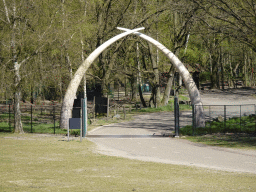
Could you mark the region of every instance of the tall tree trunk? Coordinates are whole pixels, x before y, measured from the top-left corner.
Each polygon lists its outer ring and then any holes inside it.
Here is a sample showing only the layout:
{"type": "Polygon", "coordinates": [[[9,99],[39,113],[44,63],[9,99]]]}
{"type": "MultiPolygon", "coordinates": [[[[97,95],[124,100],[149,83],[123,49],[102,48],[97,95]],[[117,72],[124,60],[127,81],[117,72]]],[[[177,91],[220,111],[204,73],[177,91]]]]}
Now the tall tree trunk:
{"type": "Polygon", "coordinates": [[[154,78],[154,82],[153,80],[154,85],[153,86],[155,91],[152,92],[152,95],[150,100],[154,99],[154,103],[155,107],[160,106],[161,104],[161,100],[160,85],[159,72],[157,63],[153,55],[153,51],[152,44],[149,44],[150,55],[153,68],[154,78]]]}
{"type": "Polygon", "coordinates": [[[229,88],[232,87],[233,87],[233,74],[232,61],[232,57],[229,53],[228,57],[229,69],[230,67],[229,71],[230,70],[229,78],[228,82],[229,88]]]}
{"type": "Polygon", "coordinates": [[[221,67],[221,80],[222,90],[224,90],[224,85],[225,87],[224,82],[224,66],[225,62],[224,55],[223,57],[221,46],[220,49],[220,59],[219,59],[221,67]]]}
{"type": "Polygon", "coordinates": [[[15,85],[14,102],[14,110],[15,128],[15,133],[24,133],[21,118],[20,104],[21,96],[21,90],[20,83],[21,79],[19,71],[20,67],[20,63],[19,65],[16,61],[14,64],[15,80],[15,85]]]}
{"type": "Polygon", "coordinates": [[[139,55],[139,50],[138,41],[137,43],[137,47],[136,52],[137,52],[136,56],[137,56],[136,58],[138,67],[138,71],[137,84],[138,89],[141,102],[143,105],[143,107],[147,107],[145,101],[143,97],[142,88],[141,72],[140,60],[139,55]]]}
{"type": "Polygon", "coordinates": [[[218,88],[218,64],[217,57],[214,53],[211,57],[212,68],[211,75],[211,88],[213,89],[218,88]]]}
{"type": "Polygon", "coordinates": [[[16,18],[16,5],[14,0],[13,5],[13,18],[14,16],[13,30],[11,44],[13,61],[14,69],[14,89],[15,87],[14,94],[14,112],[15,128],[15,132],[18,133],[24,133],[21,118],[20,104],[21,96],[21,92],[20,81],[21,83],[20,68],[21,64],[18,63],[17,53],[16,48],[16,18]]]}
{"type": "Polygon", "coordinates": [[[244,78],[244,86],[246,87],[248,83],[247,70],[248,63],[248,59],[247,50],[245,50],[247,48],[244,48],[244,71],[243,70],[244,78]]]}
{"type": "Polygon", "coordinates": [[[139,83],[139,88],[138,86],[139,91],[140,99],[143,106],[143,107],[147,107],[146,103],[143,97],[142,88],[140,84],[139,83]]]}
{"type": "Polygon", "coordinates": [[[174,74],[175,68],[172,66],[174,65],[172,65],[169,71],[168,75],[168,79],[164,94],[162,99],[161,104],[162,106],[166,106],[168,103],[170,97],[170,93],[172,86],[174,78],[174,74]]]}
{"type": "Polygon", "coordinates": [[[133,74],[130,78],[131,86],[131,100],[133,101],[137,101],[137,83],[136,78],[133,74]]]}

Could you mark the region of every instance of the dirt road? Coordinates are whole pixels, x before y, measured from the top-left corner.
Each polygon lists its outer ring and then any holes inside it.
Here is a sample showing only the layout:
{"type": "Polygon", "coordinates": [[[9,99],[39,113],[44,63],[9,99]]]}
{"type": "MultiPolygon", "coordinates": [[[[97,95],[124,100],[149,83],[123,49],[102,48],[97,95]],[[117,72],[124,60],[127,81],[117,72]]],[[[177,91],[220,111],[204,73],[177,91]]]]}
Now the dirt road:
{"type": "MultiPolygon", "coordinates": [[[[160,137],[160,135],[168,133],[172,129],[174,124],[173,119],[173,113],[169,112],[157,113],[137,116],[134,121],[109,125],[100,127],[89,132],[89,135],[98,135],[94,137],[89,137],[87,138],[97,144],[97,151],[103,154],[147,161],[184,165],[201,167],[228,171],[256,173],[256,151],[234,149],[214,147],[193,143],[180,138],[164,137],[160,137]]],[[[246,92],[243,90],[236,91],[236,90],[224,92],[219,91],[211,92],[201,92],[203,104],[240,104],[245,103],[256,104],[256,100],[254,97],[255,91],[253,90],[246,92]]]]}

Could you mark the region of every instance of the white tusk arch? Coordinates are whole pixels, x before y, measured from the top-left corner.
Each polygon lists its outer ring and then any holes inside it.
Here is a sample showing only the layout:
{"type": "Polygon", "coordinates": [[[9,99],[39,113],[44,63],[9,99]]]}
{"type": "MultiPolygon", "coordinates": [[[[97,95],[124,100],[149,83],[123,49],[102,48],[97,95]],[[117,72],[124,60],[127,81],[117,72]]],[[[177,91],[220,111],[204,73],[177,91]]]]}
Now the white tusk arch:
{"type": "Polygon", "coordinates": [[[60,127],[63,128],[67,129],[69,125],[68,122],[71,117],[71,112],[76,94],[79,85],[82,79],[84,74],[92,63],[105,49],[118,40],[134,32],[145,29],[142,26],[141,28],[133,29],[115,36],[104,43],[92,52],[87,58],[80,66],[71,80],[64,97],[62,106],[61,110],[61,114],[60,127]]]}
{"type": "Polygon", "coordinates": [[[196,125],[200,127],[204,127],[205,122],[204,120],[203,109],[200,94],[191,76],[185,67],[179,59],[170,51],[167,48],[157,41],[148,36],[138,32],[139,30],[143,30],[145,27],[134,29],[132,30],[118,27],[118,29],[127,31],[118,35],[117,35],[104,43],[91,53],[87,58],[81,65],[76,72],[69,85],[66,92],[63,102],[61,112],[61,119],[60,124],[61,128],[68,129],[68,121],[71,116],[71,112],[78,87],[82,79],[84,74],[92,63],[105,49],[118,40],[132,33],[139,36],[144,39],[152,43],[159,49],[169,58],[172,63],[178,70],[184,80],[186,87],[188,90],[192,104],[200,105],[197,107],[196,114],[197,119],[196,120],[196,125]]]}
{"type": "MultiPolygon", "coordinates": [[[[186,87],[189,93],[190,99],[192,104],[196,105],[196,126],[199,127],[204,127],[205,125],[205,120],[203,110],[200,93],[198,90],[196,85],[188,70],[186,68],[176,55],[172,53],[172,52],[159,42],[152,38],[146,35],[139,32],[133,32],[133,34],[137,35],[140,37],[153,44],[165,54],[176,68],[183,79],[186,87]]],[[[117,29],[125,31],[130,31],[130,29],[122,28],[121,27],[117,27],[117,29]]]]}

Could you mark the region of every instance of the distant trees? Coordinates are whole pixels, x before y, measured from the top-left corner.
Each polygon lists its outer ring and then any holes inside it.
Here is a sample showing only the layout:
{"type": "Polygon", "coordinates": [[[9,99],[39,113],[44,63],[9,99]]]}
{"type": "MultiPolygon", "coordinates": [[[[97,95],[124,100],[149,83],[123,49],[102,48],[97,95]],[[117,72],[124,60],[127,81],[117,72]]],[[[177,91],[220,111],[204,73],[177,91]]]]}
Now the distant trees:
{"type": "Polygon", "coordinates": [[[40,33],[36,30],[38,29],[36,25],[40,14],[36,11],[36,7],[34,5],[27,2],[13,0],[12,2],[7,2],[4,0],[2,0],[4,11],[1,16],[1,36],[2,34],[1,42],[3,49],[1,50],[3,57],[3,62],[9,67],[5,68],[6,74],[9,74],[12,78],[14,82],[10,82],[11,88],[14,94],[14,108],[15,128],[15,132],[23,133],[23,129],[21,121],[21,116],[20,107],[21,95],[22,89],[24,85],[23,83],[24,81],[23,76],[31,76],[31,72],[28,66],[29,60],[33,58],[43,46],[41,38],[45,38],[43,34],[40,39],[40,33]]]}
{"type": "MultiPolygon", "coordinates": [[[[254,1],[229,0],[173,0],[169,1],[163,0],[84,0],[62,1],[52,0],[44,1],[36,0],[32,1],[20,0],[0,0],[0,77],[2,82],[0,86],[0,98],[5,99],[13,99],[15,103],[15,123],[16,132],[22,132],[22,125],[20,119],[19,104],[21,100],[30,100],[32,103],[34,98],[62,100],[68,85],[73,75],[84,59],[94,50],[107,40],[119,33],[116,29],[117,26],[129,28],[145,27],[144,33],[158,40],[171,50],[184,62],[192,66],[199,65],[204,69],[204,75],[211,83],[213,88],[221,88],[227,81],[230,86],[235,86],[237,80],[242,80],[245,86],[255,86],[256,40],[256,6],[254,1]]],[[[171,88],[173,88],[173,79],[175,70],[165,56],[147,42],[133,35],[130,35],[109,47],[107,51],[103,52],[87,71],[88,83],[93,79],[97,79],[101,83],[104,93],[108,92],[111,83],[117,81],[130,86],[132,93],[132,99],[136,99],[139,89],[144,79],[152,85],[153,89],[151,99],[153,105],[158,106],[167,104],[171,88]],[[162,99],[160,93],[160,77],[162,73],[169,73],[167,85],[162,99]]],[[[140,99],[144,101],[141,94],[140,99]]]]}
{"type": "Polygon", "coordinates": [[[222,74],[222,79],[224,79],[224,74],[225,68],[229,68],[226,79],[235,78],[234,76],[243,76],[243,79],[245,86],[251,85],[249,86],[255,85],[255,79],[253,70],[255,67],[256,38],[255,36],[256,32],[256,2],[247,0],[246,1],[238,0],[229,1],[227,0],[192,0],[200,7],[201,13],[201,17],[199,18],[200,26],[205,30],[204,36],[206,35],[212,39],[213,39],[212,45],[207,46],[212,46],[210,55],[211,59],[210,63],[212,75],[212,83],[213,87],[219,87],[217,77],[220,71],[222,74]],[[250,84],[247,78],[251,79],[250,84]],[[215,49],[217,45],[219,49],[215,49]],[[248,50],[245,52],[241,50],[248,50]]]}

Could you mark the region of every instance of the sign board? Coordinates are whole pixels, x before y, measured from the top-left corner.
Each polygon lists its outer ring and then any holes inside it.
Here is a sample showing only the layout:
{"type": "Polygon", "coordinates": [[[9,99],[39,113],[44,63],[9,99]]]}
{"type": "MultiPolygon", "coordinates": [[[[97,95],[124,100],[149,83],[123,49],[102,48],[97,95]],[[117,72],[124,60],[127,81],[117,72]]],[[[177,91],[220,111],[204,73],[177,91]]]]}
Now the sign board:
{"type": "Polygon", "coordinates": [[[80,129],[81,123],[81,118],[70,118],[69,121],[69,129],[80,129]]]}
{"type": "Polygon", "coordinates": [[[72,118],[80,118],[81,116],[80,111],[81,113],[81,108],[80,108],[76,107],[78,108],[73,108],[72,111],[72,118]]]}
{"type": "Polygon", "coordinates": [[[69,140],[69,130],[72,129],[81,129],[81,118],[70,118],[69,121],[68,136],[68,142],[69,140]]]}
{"type": "Polygon", "coordinates": [[[82,141],[82,137],[86,137],[85,136],[87,133],[87,98],[81,100],[81,106],[82,107],[78,108],[79,107],[73,108],[72,115],[74,117],[69,119],[68,136],[68,142],[69,140],[69,130],[72,129],[80,129],[80,141],[82,141]]]}
{"type": "Polygon", "coordinates": [[[95,97],[95,113],[108,113],[109,99],[105,97],[95,97]]]}

